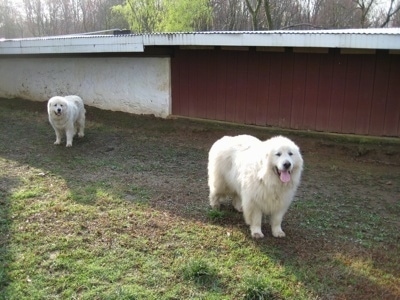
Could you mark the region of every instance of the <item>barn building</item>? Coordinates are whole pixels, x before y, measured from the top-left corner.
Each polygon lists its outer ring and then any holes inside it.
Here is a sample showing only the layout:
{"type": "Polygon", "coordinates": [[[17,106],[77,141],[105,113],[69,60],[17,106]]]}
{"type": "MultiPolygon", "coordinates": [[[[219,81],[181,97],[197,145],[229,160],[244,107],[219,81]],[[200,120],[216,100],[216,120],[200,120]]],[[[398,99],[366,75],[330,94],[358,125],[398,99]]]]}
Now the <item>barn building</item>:
{"type": "Polygon", "coordinates": [[[138,114],[153,114],[160,117],[178,116],[293,129],[364,135],[400,137],[400,28],[383,29],[237,32],[213,32],[107,35],[77,35],[24,39],[0,40],[0,98],[22,98],[38,101],[46,101],[54,95],[79,94],[89,106],[138,114]]]}

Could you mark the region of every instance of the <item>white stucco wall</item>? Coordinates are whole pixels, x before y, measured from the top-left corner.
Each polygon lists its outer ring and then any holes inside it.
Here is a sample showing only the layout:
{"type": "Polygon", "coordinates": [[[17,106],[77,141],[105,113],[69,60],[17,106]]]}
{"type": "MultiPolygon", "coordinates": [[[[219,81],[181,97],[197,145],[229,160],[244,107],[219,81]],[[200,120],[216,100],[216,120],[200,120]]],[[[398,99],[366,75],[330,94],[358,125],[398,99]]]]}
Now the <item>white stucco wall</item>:
{"type": "Polygon", "coordinates": [[[88,58],[73,57],[63,58],[0,58],[0,97],[7,98],[21,98],[36,101],[46,101],[53,96],[75,94],[82,97],[86,105],[108,110],[119,111],[138,114],[153,114],[159,117],[167,117],[170,113],[171,101],[170,58],[150,58],[126,57],[118,58],[114,57],[88,58]]]}

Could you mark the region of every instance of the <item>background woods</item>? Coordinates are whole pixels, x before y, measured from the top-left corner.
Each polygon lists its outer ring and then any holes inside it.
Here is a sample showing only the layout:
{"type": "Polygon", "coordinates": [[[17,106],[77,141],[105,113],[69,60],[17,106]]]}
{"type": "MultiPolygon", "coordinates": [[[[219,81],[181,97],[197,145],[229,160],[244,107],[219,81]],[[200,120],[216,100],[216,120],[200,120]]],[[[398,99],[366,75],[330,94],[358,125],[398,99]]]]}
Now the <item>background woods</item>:
{"type": "Polygon", "coordinates": [[[400,27],[400,0],[394,0],[20,0],[16,1],[6,0],[0,0],[0,38],[32,37],[78,33],[91,32],[116,28],[128,28],[137,33],[188,31],[210,31],[304,29],[364,28],[373,27],[400,27]]]}
{"type": "Polygon", "coordinates": [[[97,31],[119,27],[127,28],[128,24],[121,15],[113,13],[111,8],[124,2],[123,0],[20,0],[16,1],[4,0],[0,0],[0,38],[31,37],[59,35],[97,31]]]}

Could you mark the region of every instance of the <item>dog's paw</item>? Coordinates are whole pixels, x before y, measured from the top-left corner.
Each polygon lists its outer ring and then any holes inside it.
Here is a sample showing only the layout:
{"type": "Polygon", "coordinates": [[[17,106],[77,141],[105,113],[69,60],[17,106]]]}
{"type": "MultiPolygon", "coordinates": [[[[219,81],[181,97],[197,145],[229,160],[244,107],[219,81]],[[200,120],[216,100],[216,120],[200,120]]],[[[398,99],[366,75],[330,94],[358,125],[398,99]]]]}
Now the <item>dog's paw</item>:
{"type": "Polygon", "coordinates": [[[280,229],[281,230],[273,230],[272,233],[274,237],[278,238],[282,238],[286,236],[286,235],[284,231],[280,229]]]}
{"type": "Polygon", "coordinates": [[[212,209],[216,210],[220,210],[221,205],[218,197],[212,196],[210,196],[210,205],[212,209]]]}
{"type": "Polygon", "coordinates": [[[84,137],[84,134],[82,133],[78,133],[78,137],[80,138],[84,137]]]}
{"type": "Polygon", "coordinates": [[[54,143],[54,145],[58,145],[61,144],[61,141],[56,140],[54,143]]]}
{"type": "Polygon", "coordinates": [[[72,147],[72,143],[68,143],[67,145],[66,143],[66,147],[72,147]]]}
{"type": "Polygon", "coordinates": [[[259,239],[264,238],[264,236],[262,232],[254,232],[251,234],[254,239],[259,239]]]}

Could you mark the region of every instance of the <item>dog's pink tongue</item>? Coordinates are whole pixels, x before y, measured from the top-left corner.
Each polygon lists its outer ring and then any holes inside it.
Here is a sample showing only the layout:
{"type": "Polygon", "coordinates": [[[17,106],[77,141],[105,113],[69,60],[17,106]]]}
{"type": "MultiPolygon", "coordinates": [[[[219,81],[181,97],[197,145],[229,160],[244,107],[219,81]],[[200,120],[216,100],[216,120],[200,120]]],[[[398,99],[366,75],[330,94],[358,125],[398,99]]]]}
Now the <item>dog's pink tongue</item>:
{"type": "Polygon", "coordinates": [[[289,172],[287,171],[281,171],[280,176],[280,180],[285,183],[289,182],[291,180],[291,176],[289,172]]]}

